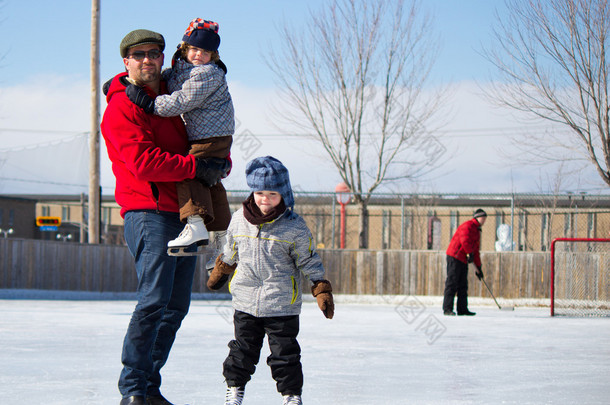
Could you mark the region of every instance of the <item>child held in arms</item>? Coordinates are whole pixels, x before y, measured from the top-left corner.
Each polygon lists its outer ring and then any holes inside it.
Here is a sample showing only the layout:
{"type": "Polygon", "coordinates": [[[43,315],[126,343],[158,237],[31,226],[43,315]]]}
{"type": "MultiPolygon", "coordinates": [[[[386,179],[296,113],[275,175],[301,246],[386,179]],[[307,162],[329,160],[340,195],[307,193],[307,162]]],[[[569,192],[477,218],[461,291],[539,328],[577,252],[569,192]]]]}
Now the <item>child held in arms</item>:
{"type": "MultiPolygon", "coordinates": [[[[225,170],[227,175],[230,168],[230,149],[235,126],[234,109],[225,76],[227,69],[225,65],[220,59],[218,51],[220,40],[218,33],[219,25],[214,22],[197,18],[191,21],[172,60],[172,67],[163,71],[163,77],[167,82],[171,94],[158,96],[153,99],[140,87],[131,84],[126,90],[129,99],[147,112],[166,117],[181,115],[185,123],[190,146],[190,153],[200,159],[205,161],[210,170],[225,170]]],[[[215,231],[214,243],[216,248],[221,250],[230,218],[230,212],[226,192],[222,183],[204,184],[198,180],[188,180],[177,184],[181,220],[186,223],[184,230],[177,238],[168,243],[170,253],[175,249],[183,249],[194,244],[207,244],[209,240],[209,231],[215,231]]],[[[219,251],[214,254],[206,267],[210,270],[219,251]]]]}

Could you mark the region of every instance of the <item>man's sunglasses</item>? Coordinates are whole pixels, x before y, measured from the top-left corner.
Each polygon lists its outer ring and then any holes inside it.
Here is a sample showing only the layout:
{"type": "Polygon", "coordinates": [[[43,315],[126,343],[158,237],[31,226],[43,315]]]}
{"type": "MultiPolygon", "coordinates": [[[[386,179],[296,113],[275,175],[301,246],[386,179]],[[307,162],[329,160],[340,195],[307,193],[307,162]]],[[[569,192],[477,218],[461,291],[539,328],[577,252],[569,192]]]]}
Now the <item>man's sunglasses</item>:
{"type": "Polygon", "coordinates": [[[162,54],[162,52],[158,50],[153,49],[146,52],[144,51],[137,51],[132,53],[127,56],[128,58],[132,58],[137,61],[141,61],[145,59],[146,58],[153,60],[158,59],[162,54]]]}

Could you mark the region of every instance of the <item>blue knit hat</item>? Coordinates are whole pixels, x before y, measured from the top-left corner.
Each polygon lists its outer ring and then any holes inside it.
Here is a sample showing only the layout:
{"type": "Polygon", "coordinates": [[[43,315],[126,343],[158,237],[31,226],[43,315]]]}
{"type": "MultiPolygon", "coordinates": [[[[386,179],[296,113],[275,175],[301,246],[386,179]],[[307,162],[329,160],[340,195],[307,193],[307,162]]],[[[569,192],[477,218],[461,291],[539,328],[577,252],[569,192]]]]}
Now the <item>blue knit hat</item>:
{"type": "Polygon", "coordinates": [[[252,192],[261,191],[265,190],[278,192],[282,197],[287,208],[291,211],[294,206],[294,199],[287,168],[278,160],[271,156],[265,156],[256,158],[250,161],[246,167],[246,181],[248,186],[252,192]]]}

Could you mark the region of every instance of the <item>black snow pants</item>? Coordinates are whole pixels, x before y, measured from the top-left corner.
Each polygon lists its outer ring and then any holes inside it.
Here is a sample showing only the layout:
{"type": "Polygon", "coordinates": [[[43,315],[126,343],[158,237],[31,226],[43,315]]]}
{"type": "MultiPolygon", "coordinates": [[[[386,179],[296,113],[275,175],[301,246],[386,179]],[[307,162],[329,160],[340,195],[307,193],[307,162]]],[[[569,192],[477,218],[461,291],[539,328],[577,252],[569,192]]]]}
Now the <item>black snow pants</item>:
{"type": "Polygon", "coordinates": [[[451,256],[447,255],[447,276],[445,285],[443,307],[443,311],[453,311],[455,294],[457,294],[457,313],[462,314],[468,311],[468,264],[462,262],[451,256]]]}
{"type": "Polygon", "coordinates": [[[282,395],[300,395],[302,391],[303,377],[301,361],[301,349],[296,339],[299,331],[299,315],[275,317],[256,317],[240,311],[235,311],[234,318],[235,339],[229,342],[229,354],[223,364],[223,374],[228,386],[244,387],[254,373],[259,360],[265,334],[268,336],[269,347],[271,352],[267,359],[267,364],[271,369],[272,377],[276,381],[277,389],[282,395]]]}

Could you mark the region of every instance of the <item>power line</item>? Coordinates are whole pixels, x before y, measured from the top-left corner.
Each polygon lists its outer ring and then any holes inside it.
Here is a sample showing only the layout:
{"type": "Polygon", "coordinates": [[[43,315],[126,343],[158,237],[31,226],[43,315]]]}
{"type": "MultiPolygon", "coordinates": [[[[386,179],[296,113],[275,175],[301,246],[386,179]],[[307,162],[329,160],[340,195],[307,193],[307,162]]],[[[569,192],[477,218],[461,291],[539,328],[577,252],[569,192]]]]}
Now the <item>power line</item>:
{"type": "Polygon", "coordinates": [[[77,131],[58,130],[38,129],[25,129],[5,128],[0,128],[0,132],[6,131],[7,132],[14,132],[37,133],[42,133],[63,134],[89,134],[89,132],[77,131]]]}
{"type": "Polygon", "coordinates": [[[0,177],[0,180],[13,181],[18,182],[33,183],[49,185],[69,186],[74,187],[87,187],[87,184],[79,184],[67,183],[48,181],[34,180],[17,178],[13,177],[0,177]]]}
{"type": "MultiPolygon", "coordinates": [[[[538,129],[531,127],[513,127],[511,128],[490,128],[468,129],[453,129],[430,131],[431,135],[438,135],[449,136],[453,138],[495,137],[504,137],[520,133],[531,131],[539,132],[550,129],[547,127],[541,127],[538,129]]],[[[317,138],[319,134],[309,133],[272,134],[246,132],[248,133],[236,134],[235,137],[244,136],[251,136],[257,138],[283,139],[288,138],[317,138]]],[[[379,136],[379,133],[365,132],[360,134],[369,137],[379,136]]],[[[331,137],[338,137],[342,135],[335,133],[325,135],[331,137]]]]}
{"type": "Polygon", "coordinates": [[[82,133],[82,132],[75,135],[70,136],[69,138],[65,138],[48,141],[44,143],[39,142],[34,144],[22,145],[10,148],[4,148],[0,149],[0,152],[15,152],[30,149],[45,148],[51,146],[55,146],[63,143],[67,143],[75,140],[79,138],[88,138],[89,133],[82,133]]]}
{"type": "MultiPolygon", "coordinates": [[[[516,133],[530,131],[536,131],[536,132],[553,129],[555,132],[558,129],[540,125],[535,126],[496,127],[482,128],[445,129],[432,131],[433,134],[443,134],[447,135],[456,134],[463,134],[456,136],[465,137],[494,136],[506,136],[507,133],[516,133]]],[[[266,138],[281,138],[312,137],[319,136],[315,133],[256,133],[249,131],[234,134],[237,136],[250,136],[266,138]]],[[[80,136],[89,136],[90,132],[76,131],[48,130],[20,129],[0,128],[0,132],[7,131],[11,132],[61,134],[72,134],[71,138],[66,138],[66,140],[71,140],[80,136]]],[[[362,135],[371,136],[375,136],[379,133],[367,132],[363,132],[362,135]]],[[[332,136],[341,136],[338,133],[326,134],[332,136]]],[[[26,145],[19,148],[26,148],[26,145]]]]}

